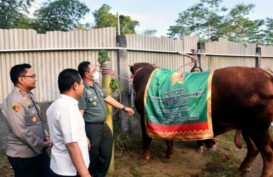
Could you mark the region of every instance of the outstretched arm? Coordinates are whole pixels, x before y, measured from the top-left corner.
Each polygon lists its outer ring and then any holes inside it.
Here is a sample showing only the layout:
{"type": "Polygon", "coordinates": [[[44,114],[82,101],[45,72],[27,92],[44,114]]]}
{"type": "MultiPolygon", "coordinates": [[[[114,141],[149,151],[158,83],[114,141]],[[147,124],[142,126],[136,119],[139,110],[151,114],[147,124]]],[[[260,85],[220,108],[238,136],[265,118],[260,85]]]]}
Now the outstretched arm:
{"type": "Polygon", "coordinates": [[[111,96],[107,96],[104,100],[109,104],[115,107],[128,113],[129,117],[130,116],[134,115],[134,110],[132,108],[124,106],[124,105],[120,103],[112,97],[111,96]]]}

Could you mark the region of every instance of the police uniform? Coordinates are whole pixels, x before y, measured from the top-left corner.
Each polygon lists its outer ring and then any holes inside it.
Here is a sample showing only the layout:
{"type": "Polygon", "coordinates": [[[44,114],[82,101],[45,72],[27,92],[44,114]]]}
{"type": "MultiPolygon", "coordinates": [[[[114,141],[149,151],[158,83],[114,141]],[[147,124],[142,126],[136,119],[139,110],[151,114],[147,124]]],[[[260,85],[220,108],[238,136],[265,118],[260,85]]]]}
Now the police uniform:
{"type": "Polygon", "coordinates": [[[89,171],[93,177],[105,177],[107,173],[111,159],[112,154],[113,136],[112,132],[108,126],[105,122],[106,116],[107,116],[107,112],[104,99],[107,97],[107,93],[100,87],[98,83],[94,82],[92,86],[84,82],[84,87],[85,87],[83,95],[79,100],[79,109],[85,111],[83,116],[85,121],[86,131],[87,137],[89,138],[91,145],[91,149],[89,153],[90,158],[90,162],[89,171]]]}
{"type": "Polygon", "coordinates": [[[38,170],[42,170],[39,164],[43,163],[43,158],[49,159],[47,155],[43,150],[44,146],[44,140],[47,133],[44,129],[42,123],[40,115],[40,108],[34,98],[32,93],[27,93],[16,87],[14,87],[12,91],[3,103],[2,112],[5,118],[7,124],[8,132],[8,144],[6,153],[13,168],[16,176],[22,176],[22,174],[19,174],[21,170],[25,170],[23,168],[30,169],[29,174],[25,174],[24,176],[33,176],[32,172],[38,170]],[[15,166],[19,162],[24,162],[21,165],[23,167],[16,168],[20,165],[15,166]],[[22,161],[17,161],[21,159],[22,161]],[[26,166],[29,165],[29,167],[26,166]]]}

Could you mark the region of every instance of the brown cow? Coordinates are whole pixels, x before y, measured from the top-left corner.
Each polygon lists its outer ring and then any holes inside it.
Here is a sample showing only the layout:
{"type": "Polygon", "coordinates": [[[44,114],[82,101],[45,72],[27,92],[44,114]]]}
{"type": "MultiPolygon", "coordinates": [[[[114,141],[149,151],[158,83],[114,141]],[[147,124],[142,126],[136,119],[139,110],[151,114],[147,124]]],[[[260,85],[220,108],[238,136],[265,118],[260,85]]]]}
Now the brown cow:
{"type": "MultiPolygon", "coordinates": [[[[247,146],[247,153],[245,158],[239,168],[240,174],[242,175],[249,171],[253,162],[260,151],[263,161],[263,168],[261,177],[272,177],[273,153],[273,141],[269,129],[273,116],[273,78],[272,73],[259,68],[237,67],[226,67],[228,68],[216,69],[212,79],[212,118],[214,135],[217,136],[233,129],[240,129],[247,146]]],[[[144,110],[144,94],[146,85],[150,75],[155,68],[154,65],[147,63],[137,63],[130,67],[130,69],[133,75],[133,85],[136,93],[135,102],[136,108],[141,117],[143,149],[142,159],[144,163],[150,161],[150,150],[151,138],[147,136],[145,129],[144,110]]],[[[173,141],[166,140],[167,148],[165,157],[169,159],[173,156],[173,141]]]]}

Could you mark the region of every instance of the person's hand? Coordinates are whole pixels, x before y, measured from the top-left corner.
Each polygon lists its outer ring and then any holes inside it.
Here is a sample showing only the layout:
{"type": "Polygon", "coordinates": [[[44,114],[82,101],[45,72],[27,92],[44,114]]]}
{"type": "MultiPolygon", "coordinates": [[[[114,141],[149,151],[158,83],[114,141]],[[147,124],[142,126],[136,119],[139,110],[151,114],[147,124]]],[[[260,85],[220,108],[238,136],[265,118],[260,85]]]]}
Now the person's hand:
{"type": "Polygon", "coordinates": [[[51,148],[52,144],[49,137],[50,136],[46,136],[44,139],[44,145],[45,143],[44,148],[46,150],[50,148],[51,148]]]}
{"type": "Polygon", "coordinates": [[[81,174],[80,177],[93,177],[89,174],[91,173],[84,173],[86,174],[81,174]]]}
{"type": "Polygon", "coordinates": [[[91,145],[90,141],[87,137],[88,150],[90,151],[91,145]]]}
{"type": "Polygon", "coordinates": [[[134,115],[134,110],[133,109],[129,107],[125,107],[124,109],[128,114],[130,116],[134,115]]]}

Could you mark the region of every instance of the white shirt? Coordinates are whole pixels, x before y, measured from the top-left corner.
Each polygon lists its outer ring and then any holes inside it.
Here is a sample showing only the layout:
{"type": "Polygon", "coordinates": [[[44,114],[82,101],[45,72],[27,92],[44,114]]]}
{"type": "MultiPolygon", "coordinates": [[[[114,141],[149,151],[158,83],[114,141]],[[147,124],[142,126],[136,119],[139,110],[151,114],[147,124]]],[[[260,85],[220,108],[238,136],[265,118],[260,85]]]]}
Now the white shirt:
{"type": "Polygon", "coordinates": [[[73,164],[68,151],[65,144],[73,142],[77,142],[79,146],[82,153],[83,158],[87,168],[88,168],[90,162],[89,159],[88,149],[87,138],[85,131],[85,124],[82,115],[79,110],[78,105],[78,101],[71,97],[63,94],[61,94],[60,97],[51,104],[46,113],[50,136],[51,141],[53,145],[51,152],[51,158],[50,167],[56,174],[64,176],[72,176],[78,174],[73,164]]]}

